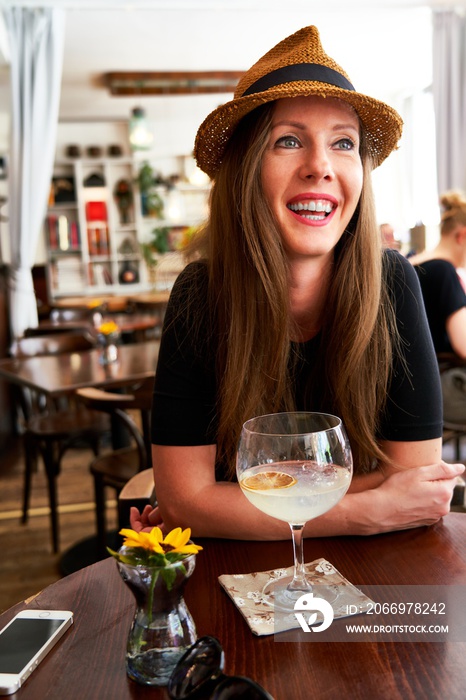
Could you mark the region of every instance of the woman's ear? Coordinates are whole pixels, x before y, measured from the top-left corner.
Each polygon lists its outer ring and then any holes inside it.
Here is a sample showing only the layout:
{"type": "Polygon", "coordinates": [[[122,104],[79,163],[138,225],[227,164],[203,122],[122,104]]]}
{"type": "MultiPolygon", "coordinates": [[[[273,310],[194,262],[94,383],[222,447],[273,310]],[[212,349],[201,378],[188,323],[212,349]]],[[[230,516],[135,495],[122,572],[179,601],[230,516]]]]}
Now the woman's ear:
{"type": "Polygon", "coordinates": [[[457,230],[455,233],[455,238],[458,244],[459,244],[464,247],[466,247],[466,225],[459,225],[457,230]]]}

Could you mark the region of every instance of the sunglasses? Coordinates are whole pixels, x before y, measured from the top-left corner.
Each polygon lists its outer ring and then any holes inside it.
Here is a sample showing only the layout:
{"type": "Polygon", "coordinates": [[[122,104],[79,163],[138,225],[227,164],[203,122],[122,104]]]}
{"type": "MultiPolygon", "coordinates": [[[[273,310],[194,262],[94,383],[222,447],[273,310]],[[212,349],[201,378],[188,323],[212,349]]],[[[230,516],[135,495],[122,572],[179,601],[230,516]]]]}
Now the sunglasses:
{"type": "Polygon", "coordinates": [[[273,697],[258,684],[248,678],[240,676],[228,676],[223,673],[224,665],[224,653],[219,641],[215,637],[205,636],[198,639],[179,660],[172,673],[167,688],[170,700],[228,700],[241,697],[245,700],[273,700],[273,697]]]}

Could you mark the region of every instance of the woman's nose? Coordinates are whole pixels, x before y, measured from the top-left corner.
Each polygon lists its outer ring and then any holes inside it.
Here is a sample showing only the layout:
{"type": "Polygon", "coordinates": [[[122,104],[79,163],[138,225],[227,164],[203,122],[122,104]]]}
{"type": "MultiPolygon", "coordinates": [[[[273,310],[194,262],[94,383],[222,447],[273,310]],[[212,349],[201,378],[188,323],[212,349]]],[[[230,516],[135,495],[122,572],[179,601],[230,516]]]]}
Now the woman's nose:
{"type": "Polygon", "coordinates": [[[327,150],[324,146],[315,144],[307,152],[303,154],[303,161],[301,167],[301,176],[307,179],[313,178],[317,180],[328,179],[332,179],[334,175],[332,164],[327,150]]]}

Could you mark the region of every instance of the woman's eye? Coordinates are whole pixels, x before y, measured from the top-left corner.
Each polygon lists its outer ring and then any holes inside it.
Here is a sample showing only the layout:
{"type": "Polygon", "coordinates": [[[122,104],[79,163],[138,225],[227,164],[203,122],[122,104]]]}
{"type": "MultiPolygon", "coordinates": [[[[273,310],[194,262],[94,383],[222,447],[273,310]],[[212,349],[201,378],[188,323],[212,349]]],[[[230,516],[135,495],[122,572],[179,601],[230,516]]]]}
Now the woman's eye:
{"type": "Polygon", "coordinates": [[[336,147],[340,150],[354,150],[355,146],[355,144],[353,140],[349,138],[345,138],[338,140],[336,143],[336,147]]]}
{"type": "Polygon", "coordinates": [[[278,139],[275,146],[292,149],[295,148],[299,148],[300,144],[299,140],[295,137],[290,135],[286,135],[278,139]]]}

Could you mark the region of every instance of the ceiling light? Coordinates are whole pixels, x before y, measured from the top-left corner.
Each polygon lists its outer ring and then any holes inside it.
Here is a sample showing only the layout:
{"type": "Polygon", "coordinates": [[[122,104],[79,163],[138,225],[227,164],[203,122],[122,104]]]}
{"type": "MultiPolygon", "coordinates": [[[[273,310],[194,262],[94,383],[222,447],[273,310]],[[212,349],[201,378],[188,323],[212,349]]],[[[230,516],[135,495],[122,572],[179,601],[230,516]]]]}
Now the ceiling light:
{"type": "Polygon", "coordinates": [[[146,117],[145,112],[142,108],[136,106],[132,111],[129,123],[129,139],[132,150],[147,150],[151,148],[153,141],[153,134],[146,117]]]}

